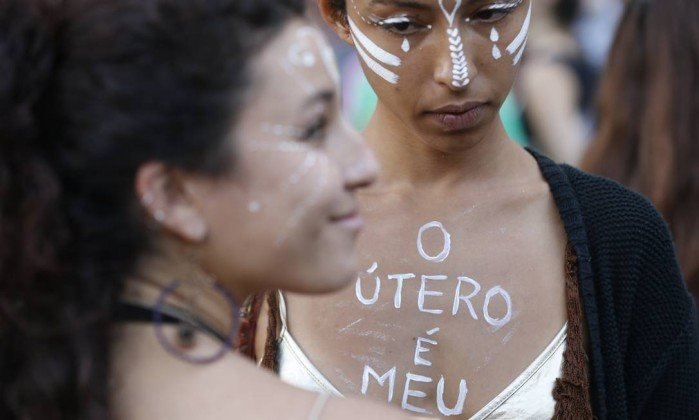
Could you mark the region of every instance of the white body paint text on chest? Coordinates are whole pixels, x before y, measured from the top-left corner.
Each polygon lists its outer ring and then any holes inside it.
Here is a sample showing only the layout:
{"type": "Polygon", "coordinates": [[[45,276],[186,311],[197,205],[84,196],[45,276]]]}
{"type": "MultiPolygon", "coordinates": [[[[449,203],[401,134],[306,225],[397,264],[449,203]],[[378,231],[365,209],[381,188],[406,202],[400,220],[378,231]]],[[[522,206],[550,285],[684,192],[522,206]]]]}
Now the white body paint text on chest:
{"type": "MultiPolygon", "coordinates": [[[[436,282],[443,282],[450,281],[449,277],[440,273],[434,273],[417,275],[411,272],[389,274],[382,279],[376,272],[379,268],[379,262],[374,262],[371,267],[358,277],[355,286],[355,293],[358,301],[365,306],[371,306],[377,303],[380,297],[382,286],[393,285],[393,303],[395,309],[401,309],[403,305],[403,289],[406,281],[412,281],[419,282],[419,290],[417,296],[417,307],[420,312],[438,315],[451,311],[451,316],[457,316],[464,306],[473,320],[482,320],[497,331],[511,321],[513,312],[512,300],[509,293],[498,284],[486,290],[483,306],[476,307],[473,301],[482,291],[482,285],[477,280],[467,276],[457,276],[454,282],[454,290],[451,308],[434,308],[428,302],[429,298],[444,296],[443,292],[429,289],[436,282]],[[490,307],[498,302],[506,307],[505,315],[495,317],[490,307]],[[373,287],[371,293],[363,293],[366,288],[363,282],[369,278],[373,278],[369,282],[373,287]]],[[[451,251],[451,236],[440,222],[435,221],[423,225],[418,232],[416,245],[419,254],[424,260],[436,263],[444,262],[449,256],[451,251]],[[443,245],[440,252],[431,254],[426,251],[423,242],[423,236],[428,230],[439,230],[443,238],[443,245]]]]}
{"type": "MultiPolygon", "coordinates": [[[[456,280],[452,308],[434,308],[427,305],[426,298],[443,296],[443,292],[428,289],[430,282],[444,282],[449,280],[447,275],[439,274],[419,275],[419,289],[417,297],[418,310],[425,314],[439,315],[450,310],[452,316],[457,316],[462,306],[466,307],[470,316],[473,320],[481,319],[490,326],[493,331],[497,331],[511,321],[513,312],[512,301],[508,292],[499,285],[492,287],[486,292],[482,308],[476,308],[472,301],[482,290],[481,283],[467,276],[458,276],[456,280]],[[506,307],[506,313],[502,316],[493,316],[490,305],[499,297],[506,307]],[[466,292],[467,286],[471,290],[466,292]]],[[[441,222],[434,221],[424,225],[418,230],[416,245],[418,253],[422,259],[431,263],[440,264],[447,260],[451,252],[452,237],[441,222]],[[423,242],[424,237],[430,230],[436,230],[443,240],[440,252],[428,252],[423,242]]],[[[407,371],[401,401],[401,407],[408,411],[421,414],[431,414],[435,412],[419,405],[419,400],[427,397],[427,392],[420,390],[434,385],[436,377],[415,374],[407,371]]],[[[362,373],[361,393],[367,395],[372,380],[380,387],[386,390],[386,398],[389,403],[394,400],[396,378],[398,374],[398,366],[394,366],[382,373],[377,372],[371,365],[365,364],[362,373]]],[[[451,407],[445,403],[445,376],[440,374],[434,390],[436,397],[436,411],[443,416],[457,416],[463,414],[468,390],[466,379],[459,379],[458,396],[451,407]]],[[[440,332],[440,327],[434,327],[415,339],[413,363],[416,367],[421,366],[430,368],[434,365],[429,358],[429,351],[439,344],[436,334],[440,332]]],[[[382,279],[376,274],[379,268],[378,262],[374,262],[365,273],[373,277],[373,292],[367,296],[363,294],[362,279],[365,275],[360,275],[355,286],[356,297],[363,306],[374,306],[380,298],[382,279]]],[[[414,273],[388,274],[385,279],[396,284],[393,296],[394,309],[401,309],[403,302],[403,286],[406,281],[418,281],[418,277],[414,273]]]]}

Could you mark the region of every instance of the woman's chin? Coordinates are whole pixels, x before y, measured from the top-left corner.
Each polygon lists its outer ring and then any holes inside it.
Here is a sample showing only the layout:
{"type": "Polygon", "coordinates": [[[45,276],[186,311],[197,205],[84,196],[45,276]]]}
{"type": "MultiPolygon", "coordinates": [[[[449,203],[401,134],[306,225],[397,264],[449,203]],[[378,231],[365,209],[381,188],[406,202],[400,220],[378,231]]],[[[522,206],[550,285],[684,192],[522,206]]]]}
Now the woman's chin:
{"type": "Polygon", "coordinates": [[[358,265],[355,253],[350,253],[336,260],[337,264],[323,264],[322,269],[314,273],[308,273],[300,282],[295,282],[294,286],[290,286],[288,290],[292,292],[306,294],[323,294],[336,292],[350,286],[356,280],[358,272],[358,265]]]}

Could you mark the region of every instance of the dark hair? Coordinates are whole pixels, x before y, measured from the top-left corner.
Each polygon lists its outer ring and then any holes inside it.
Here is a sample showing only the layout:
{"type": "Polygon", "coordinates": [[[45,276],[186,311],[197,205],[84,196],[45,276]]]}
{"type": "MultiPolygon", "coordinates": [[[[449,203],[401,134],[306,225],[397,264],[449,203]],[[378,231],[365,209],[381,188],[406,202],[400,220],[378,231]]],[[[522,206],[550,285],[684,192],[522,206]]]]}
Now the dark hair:
{"type": "Polygon", "coordinates": [[[565,28],[567,28],[575,22],[578,17],[580,10],[580,0],[560,0],[553,6],[553,13],[558,23],[565,28]]]}
{"type": "Polygon", "coordinates": [[[600,129],[583,163],[585,169],[614,179],[637,190],[651,199],[669,223],[676,242],[677,251],[686,281],[695,295],[699,297],[699,180],[699,16],[699,3],[691,0],[633,0],[627,6],[612,49],[609,63],[604,76],[599,98],[600,116],[600,129]]]}
{"type": "Polygon", "coordinates": [[[147,161],[160,161],[171,166],[214,176],[228,170],[233,162],[231,154],[223,149],[230,127],[247,91],[247,63],[263,42],[289,18],[303,13],[301,0],[0,0],[0,263],[0,419],[94,419],[109,418],[108,395],[111,314],[125,278],[148,248],[146,231],[133,190],[136,170],[147,161]]]}

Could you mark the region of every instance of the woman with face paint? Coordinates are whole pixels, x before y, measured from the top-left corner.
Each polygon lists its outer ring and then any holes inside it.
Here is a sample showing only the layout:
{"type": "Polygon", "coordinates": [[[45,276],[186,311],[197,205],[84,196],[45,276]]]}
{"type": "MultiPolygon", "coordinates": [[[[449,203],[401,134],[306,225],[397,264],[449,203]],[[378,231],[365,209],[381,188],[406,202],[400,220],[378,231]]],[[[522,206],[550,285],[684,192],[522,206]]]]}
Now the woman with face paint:
{"type": "Polygon", "coordinates": [[[0,291],[0,419],[306,419],[401,418],[401,414],[371,404],[332,399],[289,387],[234,351],[238,312],[246,295],[275,286],[302,292],[332,291],[346,284],[356,273],[355,241],[360,224],[354,193],[375,180],[375,159],[339,116],[335,68],[325,40],[301,16],[303,7],[297,1],[267,0],[0,0],[0,291]]]}
{"type": "Polygon", "coordinates": [[[383,169],[376,183],[358,196],[368,224],[359,239],[362,270],[353,285],[338,294],[310,299],[290,293],[271,293],[269,299],[271,321],[263,363],[276,368],[283,379],[300,386],[337,395],[363,394],[418,414],[467,418],[687,418],[698,412],[699,338],[693,305],[681,278],[667,227],[649,202],[612,182],[597,178],[518,147],[506,134],[497,112],[513,84],[526,44],[534,2],[530,0],[319,0],[320,9],[326,21],[342,39],[354,46],[380,102],[365,134],[383,169]]]}

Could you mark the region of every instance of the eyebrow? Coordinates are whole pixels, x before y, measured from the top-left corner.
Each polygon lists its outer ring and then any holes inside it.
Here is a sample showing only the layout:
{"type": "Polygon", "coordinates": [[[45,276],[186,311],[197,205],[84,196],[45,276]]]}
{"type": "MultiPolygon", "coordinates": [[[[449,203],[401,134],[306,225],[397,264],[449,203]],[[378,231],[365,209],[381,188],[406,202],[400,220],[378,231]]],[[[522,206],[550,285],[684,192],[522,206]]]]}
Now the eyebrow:
{"type": "Polygon", "coordinates": [[[313,105],[317,103],[323,103],[327,104],[332,102],[336,96],[334,90],[328,89],[324,89],[315,93],[306,101],[305,106],[309,106],[313,105]]]}
{"type": "Polygon", "coordinates": [[[402,8],[406,8],[424,10],[428,10],[432,9],[432,7],[423,3],[417,1],[407,0],[372,0],[369,6],[379,4],[393,6],[402,8]]]}

